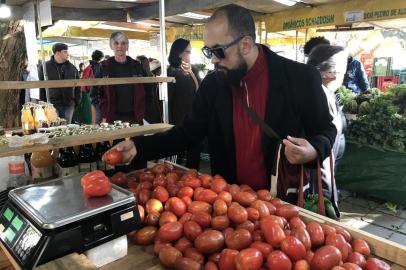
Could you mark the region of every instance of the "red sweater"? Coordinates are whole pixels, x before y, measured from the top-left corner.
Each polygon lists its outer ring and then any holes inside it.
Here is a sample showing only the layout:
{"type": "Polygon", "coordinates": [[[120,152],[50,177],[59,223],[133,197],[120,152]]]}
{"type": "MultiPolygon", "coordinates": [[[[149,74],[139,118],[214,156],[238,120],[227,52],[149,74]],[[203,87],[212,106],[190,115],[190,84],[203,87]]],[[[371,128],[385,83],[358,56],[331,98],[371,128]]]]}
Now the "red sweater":
{"type": "Polygon", "coordinates": [[[263,48],[259,46],[259,54],[255,63],[245,76],[242,81],[241,87],[235,91],[236,93],[233,97],[233,122],[235,143],[236,155],[236,160],[237,180],[239,184],[246,184],[250,186],[255,190],[264,188],[268,189],[270,185],[270,181],[266,174],[266,169],[262,147],[262,132],[260,128],[249,116],[236,98],[242,98],[249,106],[263,121],[265,114],[269,83],[268,68],[263,48]]]}

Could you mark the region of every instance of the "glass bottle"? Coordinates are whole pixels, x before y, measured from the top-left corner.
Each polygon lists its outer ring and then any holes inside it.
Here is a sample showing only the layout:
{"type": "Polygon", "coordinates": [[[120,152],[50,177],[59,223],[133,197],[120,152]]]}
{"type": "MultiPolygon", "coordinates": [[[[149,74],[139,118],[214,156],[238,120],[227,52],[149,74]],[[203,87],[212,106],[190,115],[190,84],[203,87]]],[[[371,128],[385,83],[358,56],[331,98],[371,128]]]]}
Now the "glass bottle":
{"type": "Polygon", "coordinates": [[[33,183],[36,183],[45,181],[54,178],[54,160],[50,152],[48,151],[41,151],[39,152],[34,152],[32,153],[30,162],[31,164],[32,177],[33,183]]]}
{"type": "Polygon", "coordinates": [[[79,173],[79,167],[78,158],[75,153],[73,149],[73,147],[68,147],[66,148],[60,149],[59,154],[57,160],[59,171],[59,177],[63,177],[79,173]]]}
{"type": "Polygon", "coordinates": [[[91,144],[85,144],[87,145],[82,145],[80,146],[79,155],[79,171],[82,172],[89,172],[95,170],[97,170],[97,164],[94,152],[91,144]]]}
{"type": "Polygon", "coordinates": [[[35,127],[34,118],[31,112],[30,106],[24,105],[22,111],[21,121],[22,123],[22,128],[24,135],[27,135],[35,133],[35,127]]]}
{"type": "Polygon", "coordinates": [[[39,128],[46,127],[48,120],[45,114],[45,112],[42,106],[39,105],[35,107],[34,112],[35,129],[38,130],[39,128]]]}
{"type": "Polygon", "coordinates": [[[23,155],[21,156],[11,156],[9,157],[8,166],[8,170],[9,176],[7,184],[7,189],[12,189],[18,187],[24,186],[28,183],[29,177],[26,173],[26,165],[25,160],[23,155]]]}

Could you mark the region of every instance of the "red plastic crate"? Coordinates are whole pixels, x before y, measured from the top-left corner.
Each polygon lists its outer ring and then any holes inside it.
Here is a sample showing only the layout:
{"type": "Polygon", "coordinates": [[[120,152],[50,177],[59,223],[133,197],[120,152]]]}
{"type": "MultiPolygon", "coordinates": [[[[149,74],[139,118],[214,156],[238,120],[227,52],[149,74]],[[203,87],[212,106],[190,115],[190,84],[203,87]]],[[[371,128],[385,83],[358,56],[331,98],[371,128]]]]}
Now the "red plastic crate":
{"type": "Polygon", "coordinates": [[[399,76],[378,76],[377,79],[377,88],[378,88],[383,92],[387,92],[388,88],[392,85],[399,84],[400,78],[399,76]]]}

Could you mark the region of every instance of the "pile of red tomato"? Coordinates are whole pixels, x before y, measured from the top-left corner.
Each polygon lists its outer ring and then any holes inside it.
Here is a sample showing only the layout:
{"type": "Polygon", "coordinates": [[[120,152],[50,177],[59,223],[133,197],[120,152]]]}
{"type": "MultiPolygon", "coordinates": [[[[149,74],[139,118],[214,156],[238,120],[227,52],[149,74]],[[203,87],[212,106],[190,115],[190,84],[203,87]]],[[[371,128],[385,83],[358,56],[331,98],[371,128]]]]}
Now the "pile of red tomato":
{"type": "Polygon", "coordinates": [[[163,266],[180,270],[186,269],[225,270],[255,270],[260,269],[283,270],[357,270],[361,269],[372,270],[390,270],[389,264],[372,257],[368,244],[359,238],[354,240],[348,231],[340,227],[335,227],[315,222],[305,223],[299,216],[299,208],[272,197],[268,190],[253,191],[248,185],[230,185],[220,176],[200,175],[194,170],[185,171],[175,170],[171,164],[158,164],[149,170],[136,172],[126,178],[127,188],[136,195],[141,219],[145,226],[141,229],[128,235],[138,245],[154,245],[154,251],[163,266]]]}

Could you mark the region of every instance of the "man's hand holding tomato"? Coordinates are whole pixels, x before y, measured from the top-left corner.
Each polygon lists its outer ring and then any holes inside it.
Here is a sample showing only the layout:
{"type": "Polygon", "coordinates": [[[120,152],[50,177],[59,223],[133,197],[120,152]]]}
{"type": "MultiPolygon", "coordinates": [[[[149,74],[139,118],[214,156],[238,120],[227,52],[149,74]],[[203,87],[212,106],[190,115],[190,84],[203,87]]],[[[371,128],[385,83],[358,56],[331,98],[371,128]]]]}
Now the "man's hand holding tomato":
{"type": "Polygon", "coordinates": [[[112,148],[103,155],[102,160],[106,162],[111,165],[126,164],[130,163],[133,160],[137,153],[136,148],[133,141],[131,140],[126,140],[124,141],[119,143],[112,148]]]}

